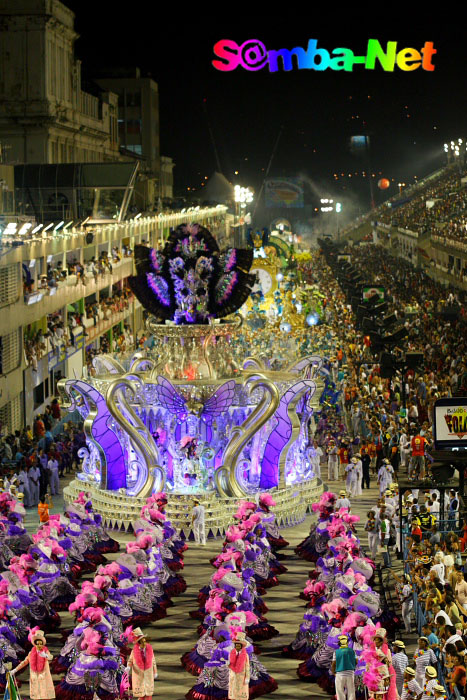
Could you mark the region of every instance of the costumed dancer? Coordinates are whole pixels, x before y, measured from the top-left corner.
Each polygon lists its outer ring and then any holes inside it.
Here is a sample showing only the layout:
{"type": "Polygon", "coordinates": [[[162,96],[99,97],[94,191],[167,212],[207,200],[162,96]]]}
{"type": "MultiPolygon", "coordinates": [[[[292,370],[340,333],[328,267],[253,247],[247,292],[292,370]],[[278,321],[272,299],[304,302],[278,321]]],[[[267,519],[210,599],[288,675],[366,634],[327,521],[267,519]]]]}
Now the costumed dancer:
{"type": "Polygon", "coordinates": [[[260,514],[263,527],[265,528],[266,536],[273,551],[276,552],[280,549],[287,547],[290,543],[283,538],[277,525],[274,513],[271,513],[271,509],[277,505],[270,493],[262,493],[259,497],[259,501],[258,508],[256,512],[260,514]]]}
{"type": "Polygon", "coordinates": [[[109,638],[97,630],[88,626],[82,633],[78,649],[78,655],[68,670],[65,677],[56,688],[56,695],[59,700],[75,700],[79,697],[83,700],[93,700],[96,694],[101,700],[114,700],[118,695],[118,688],[124,672],[124,668],[120,660],[117,648],[111,644],[109,638]]]}
{"type": "Polygon", "coordinates": [[[46,646],[46,640],[43,632],[37,627],[31,629],[28,637],[33,647],[26,658],[14,669],[10,672],[13,676],[23,669],[26,665],[30,664],[30,688],[29,695],[32,700],[52,700],[55,696],[55,691],[49,667],[49,663],[53,658],[46,646]]]}
{"type": "Polygon", "coordinates": [[[150,700],[154,692],[154,680],[158,677],[157,668],[153,648],[147,642],[146,637],[139,627],[132,631],[134,646],[127,663],[127,671],[131,675],[133,696],[145,700],[150,700]]]}
{"type": "Polygon", "coordinates": [[[319,518],[317,523],[312,524],[309,535],[295,548],[295,553],[302,558],[308,561],[316,562],[318,558],[326,552],[327,548],[327,543],[330,538],[328,527],[331,521],[335,503],[337,499],[337,495],[332,492],[323,492],[318,503],[311,505],[314,512],[319,512],[319,518]]]}
{"type": "Polygon", "coordinates": [[[250,664],[248,654],[246,650],[248,643],[243,632],[239,632],[234,640],[234,647],[231,651],[229,657],[229,679],[228,700],[249,700],[250,664]]]}
{"type": "Polygon", "coordinates": [[[349,647],[348,637],[345,635],[339,635],[338,640],[339,646],[335,651],[333,655],[333,660],[331,666],[331,672],[335,674],[336,692],[337,700],[355,700],[355,685],[354,678],[357,661],[355,653],[353,649],[349,647]]]}

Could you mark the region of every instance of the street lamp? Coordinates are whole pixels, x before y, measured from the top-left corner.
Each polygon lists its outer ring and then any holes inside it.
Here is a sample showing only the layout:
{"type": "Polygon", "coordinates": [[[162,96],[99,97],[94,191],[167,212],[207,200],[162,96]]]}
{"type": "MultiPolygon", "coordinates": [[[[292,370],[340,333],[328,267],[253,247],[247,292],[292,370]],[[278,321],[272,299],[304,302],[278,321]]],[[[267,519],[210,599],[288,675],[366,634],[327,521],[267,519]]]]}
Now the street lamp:
{"type": "Polygon", "coordinates": [[[400,182],[398,183],[399,191],[400,196],[402,193],[402,188],[406,186],[406,183],[400,182]]]}
{"type": "Polygon", "coordinates": [[[328,213],[335,212],[335,223],[337,235],[337,239],[339,239],[339,226],[337,213],[338,214],[342,212],[342,203],[338,202],[334,203],[334,200],[329,198],[321,198],[320,201],[321,205],[320,209],[322,213],[328,213]]]}
{"type": "MultiPolygon", "coordinates": [[[[236,206],[236,215],[238,219],[237,224],[240,225],[240,214],[242,209],[246,208],[247,204],[250,204],[253,200],[253,191],[247,187],[243,187],[239,185],[235,185],[234,190],[234,198],[236,206]]],[[[242,242],[238,241],[239,246],[243,241],[244,235],[243,227],[245,222],[242,222],[241,227],[241,234],[242,242]]]]}
{"type": "Polygon", "coordinates": [[[448,143],[444,143],[444,151],[447,155],[448,164],[453,160],[459,159],[459,164],[461,161],[465,161],[466,151],[466,143],[464,139],[458,138],[457,140],[453,140],[448,143]]]}

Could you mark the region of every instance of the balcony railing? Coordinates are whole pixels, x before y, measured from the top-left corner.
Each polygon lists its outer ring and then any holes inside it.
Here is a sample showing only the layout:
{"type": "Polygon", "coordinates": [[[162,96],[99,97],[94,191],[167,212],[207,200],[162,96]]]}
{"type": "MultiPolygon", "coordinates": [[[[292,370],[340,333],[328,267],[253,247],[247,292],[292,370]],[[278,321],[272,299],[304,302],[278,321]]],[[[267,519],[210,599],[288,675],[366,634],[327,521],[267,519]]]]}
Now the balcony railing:
{"type": "Polygon", "coordinates": [[[79,111],[83,114],[90,117],[95,119],[99,119],[99,99],[90,94],[84,92],[80,93],[79,107],[79,111]]]}

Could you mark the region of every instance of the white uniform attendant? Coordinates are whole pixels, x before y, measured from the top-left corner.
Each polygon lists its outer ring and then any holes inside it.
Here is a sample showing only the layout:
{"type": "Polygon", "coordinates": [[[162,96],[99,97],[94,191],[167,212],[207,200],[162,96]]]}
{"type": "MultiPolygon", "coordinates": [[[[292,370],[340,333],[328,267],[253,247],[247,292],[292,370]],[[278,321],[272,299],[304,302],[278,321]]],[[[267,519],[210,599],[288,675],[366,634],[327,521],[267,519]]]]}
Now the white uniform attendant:
{"type": "Polygon", "coordinates": [[[357,477],[356,464],[357,460],[353,457],[350,463],[346,468],[347,476],[348,479],[347,484],[348,490],[351,497],[355,497],[357,494],[357,477]]]}
{"type": "Polygon", "coordinates": [[[331,441],[330,444],[328,454],[328,479],[334,481],[339,479],[338,468],[339,464],[337,447],[331,441]]]}
{"type": "Polygon", "coordinates": [[[413,589],[410,583],[408,581],[403,587],[401,592],[402,598],[402,616],[405,628],[406,633],[410,633],[411,629],[411,614],[413,607],[413,589]]]}
{"type": "Polygon", "coordinates": [[[30,486],[31,496],[33,506],[37,506],[39,502],[40,488],[40,471],[38,467],[31,467],[28,474],[30,486]]]}
{"type": "Polygon", "coordinates": [[[24,507],[32,507],[32,501],[30,488],[28,474],[23,468],[18,475],[19,486],[19,490],[24,496],[24,507]]]}
{"type": "Polygon", "coordinates": [[[340,491],[339,497],[336,502],[335,507],[336,511],[340,509],[341,508],[348,508],[350,511],[351,505],[351,504],[350,500],[346,497],[346,492],[342,490],[343,491],[340,491]]]}
{"type": "Polygon", "coordinates": [[[50,485],[51,495],[59,495],[59,483],[58,460],[51,458],[48,462],[47,467],[49,471],[50,485]]]}
{"type": "Polygon", "coordinates": [[[411,445],[410,441],[404,432],[401,436],[399,443],[400,455],[401,463],[401,467],[406,468],[407,464],[408,457],[411,451],[411,445]]]}
{"type": "Polygon", "coordinates": [[[199,501],[195,500],[194,502],[195,504],[192,510],[192,524],[195,541],[198,544],[206,545],[205,524],[205,510],[204,506],[200,505],[199,501]]]}
{"type": "Polygon", "coordinates": [[[357,457],[356,456],[355,472],[356,470],[357,478],[357,485],[356,494],[354,494],[358,496],[362,495],[362,486],[363,470],[362,461],[357,457]]]}
{"type": "Polygon", "coordinates": [[[323,450],[318,446],[313,446],[308,449],[308,453],[312,468],[314,473],[317,478],[321,478],[321,458],[323,455],[323,450]]]}

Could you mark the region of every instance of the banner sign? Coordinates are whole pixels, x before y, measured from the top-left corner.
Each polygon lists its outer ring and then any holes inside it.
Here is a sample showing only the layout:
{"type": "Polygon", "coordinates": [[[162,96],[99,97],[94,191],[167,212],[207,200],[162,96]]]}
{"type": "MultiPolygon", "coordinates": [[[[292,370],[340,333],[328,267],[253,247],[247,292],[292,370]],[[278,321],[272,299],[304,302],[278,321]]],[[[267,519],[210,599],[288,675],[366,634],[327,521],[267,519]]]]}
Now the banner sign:
{"type": "Polygon", "coordinates": [[[265,199],[266,207],[302,208],[304,205],[304,194],[303,183],[300,178],[274,178],[265,181],[265,199]]]}
{"type": "Polygon", "coordinates": [[[385,295],[385,288],[378,286],[367,286],[362,286],[362,295],[363,301],[366,301],[375,295],[379,295],[380,301],[384,301],[385,295]]]}
{"type": "Polygon", "coordinates": [[[467,448],[467,398],[459,397],[454,397],[446,399],[441,399],[435,402],[434,409],[433,433],[436,449],[455,449],[460,447],[463,449],[467,448]]]}

